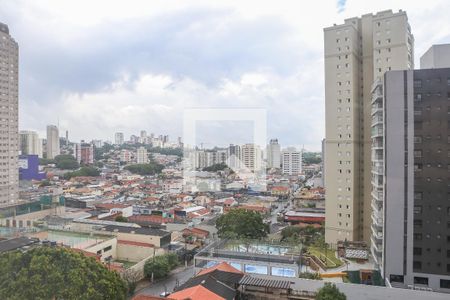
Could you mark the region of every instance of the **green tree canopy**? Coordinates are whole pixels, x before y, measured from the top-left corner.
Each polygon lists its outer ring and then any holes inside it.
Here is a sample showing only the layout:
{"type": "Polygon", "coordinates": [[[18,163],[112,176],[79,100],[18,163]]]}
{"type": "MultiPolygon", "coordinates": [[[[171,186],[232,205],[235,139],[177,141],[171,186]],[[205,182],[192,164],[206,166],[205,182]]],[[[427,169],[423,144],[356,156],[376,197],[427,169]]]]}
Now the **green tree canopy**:
{"type": "Polygon", "coordinates": [[[321,162],[322,161],[321,154],[320,152],[304,152],[302,158],[304,163],[307,164],[317,164],[321,162]]]}
{"type": "Polygon", "coordinates": [[[99,176],[100,174],[99,170],[97,168],[93,167],[81,167],[79,170],[67,173],[64,175],[65,179],[71,179],[72,177],[85,176],[99,176]]]}
{"type": "Polygon", "coordinates": [[[203,171],[214,172],[221,171],[227,168],[228,166],[224,163],[218,163],[220,164],[215,164],[211,166],[203,168],[203,171]]]}
{"type": "Polygon", "coordinates": [[[326,282],[323,287],[319,289],[315,299],[318,300],[345,300],[347,299],[345,294],[341,292],[340,291],[336,286],[335,284],[330,283],[326,282]]]}
{"type": "Polygon", "coordinates": [[[221,237],[242,238],[256,239],[266,237],[269,230],[268,225],[264,223],[262,217],[258,212],[248,211],[241,209],[233,209],[227,213],[222,215],[217,219],[216,223],[216,227],[218,231],[218,235],[221,237]]]}
{"type": "Polygon", "coordinates": [[[116,222],[128,222],[128,219],[126,217],[122,216],[117,216],[115,219],[116,222]]]}
{"type": "Polygon", "coordinates": [[[91,300],[96,299],[126,299],[127,291],[126,284],[117,273],[110,271],[103,265],[92,258],[87,257],[82,254],[69,249],[58,247],[38,247],[25,252],[16,251],[0,254],[0,299],[33,299],[37,300],[60,299],[70,300],[81,299],[91,300]]]}
{"type": "Polygon", "coordinates": [[[304,245],[308,246],[319,243],[323,240],[324,234],[324,227],[316,228],[310,225],[309,225],[304,227],[294,226],[290,226],[283,228],[281,232],[282,240],[302,242],[304,245]]]}
{"type": "Polygon", "coordinates": [[[73,170],[79,168],[79,165],[76,159],[71,155],[65,154],[60,155],[56,156],[54,160],[56,164],[56,167],[60,169],[68,169],[73,170]]]}
{"type": "Polygon", "coordinates": [[[127,166],[124,168],[134,174],[145,175],[150,175],[159,174],[163,170],[164,166],[156,163],[149,163],[147,164],[136,164],[127,166]]]}
{"type": "Polygon", "coordinates": [[[172,253],[168,253],[163,255],[154,257],[154,258],[147,261],[144,266],[144,273],[147,278],[152,278],[152,273],[154,279],[159,279],[168,276],[169,272],[173,269],[178,265],[178,258],[176,254],[172,253]]]}

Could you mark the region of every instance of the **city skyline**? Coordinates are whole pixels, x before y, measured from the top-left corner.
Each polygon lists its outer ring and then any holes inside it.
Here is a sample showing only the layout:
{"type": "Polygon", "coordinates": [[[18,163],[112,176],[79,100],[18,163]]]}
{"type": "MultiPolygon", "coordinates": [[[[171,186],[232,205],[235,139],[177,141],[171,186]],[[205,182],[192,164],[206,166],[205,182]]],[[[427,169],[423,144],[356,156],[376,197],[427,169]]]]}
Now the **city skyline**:
{"type": "Polygon", "coordinates": [[[177,11],[162,3],[152,4],[151,9],[139,4],[122,6],[110,3],[107,14],[100,2],[86,8],[81,4],[78,8],[66,3],[50,5],[46,2],[27,3],[23,2],[4,3],[0,18],[8,24],[21,46],[20,130],[38,130],[41,136],[47,124],[56,124],[59,117],[61,133],[68,129],[73,140],[110,139],[117,130],[127,134],[146,128],[180,137],[182,109],[192,107],[259,107],[269,109],[268,135],[284,140],[286,145],[304,145],[306,149],[319,150],[324,131],[322,28],[351,16],[359,16],[372,11],[406,9],[417,41],[415,60],[426,50],[428,45],[441,43],[448,40],[444,1],[430,1],[425,12],[419,5],[406,1],[367,3],[362,4],[347,2],[340,6],[334,1],[311,7],[308,11],[287,2],[285,6],[260,4],[256,11],[251,2],[216,2],[214,7],[201,1],[191,6],[177,6],[177,11]],[[430,34],[422,24],[428,24],[438,29],[430,34]],[[48,26],[50,20],[59,26],[48,26]]]}

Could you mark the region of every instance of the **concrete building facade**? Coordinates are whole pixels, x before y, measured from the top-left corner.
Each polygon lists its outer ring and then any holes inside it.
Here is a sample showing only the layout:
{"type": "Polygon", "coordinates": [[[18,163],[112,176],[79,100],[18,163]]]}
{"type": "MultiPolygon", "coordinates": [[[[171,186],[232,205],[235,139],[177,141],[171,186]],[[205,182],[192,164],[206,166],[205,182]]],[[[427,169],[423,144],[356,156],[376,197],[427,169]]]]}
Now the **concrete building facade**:
{"type": "Polygon", "coordinates": [[[268,146],[267,147],[267,168],[273,168],[280,169],[281,165],[281,147],[279,143],[278,144],[278,139],[271,139],[268,146]]]}
{"type": "Polygon", "coordinates": [[[115,135],[115,144],[118,145],[122,145],[124,142],[124,134],[121,132],[116,132],[115,135]]]}
{"type": "Polygon", "coordinates": [[[57,156],[60,155],[60,146],[59,131],[57,126],[53,125],[48,125],[47,128],[47,142],[46,146],[47,152],[46,150],[47,155],[47,159],[53,159],[57,156]]]}
{"type": "Polygon", "coordinates": [[[406,13],[402,11],[395,13],[389,10],[344,20],[344,24],[332,26],[324,29],[326,122],[325,152],[326,224],[326,242],[334,244],[340,240],[363,240],[369,242],[371,235],[371,121],[372,83],[389,70],[401,70],[413,68],[413,54],[414,41],[406,13]]]}
{"type": "Polygon", "coordinates": [[[37,132],[33,131],[20,131],[19,134],[20,154],[25,155],[36,155],[40,158],[44,157],[43,156],[42,148],[42,141],[39,137],[37,132]]]}
{"type": "Polygon", "coordinates": [[[434,45],[421,56],[420,61],[420,69],[445,68],[450,68],[450,44],[440,44],[438,45],[434,45]]]}
{"type": "Polygon", "coordinates": [[[298,175],[302,173],[302,151],[295,149],[297,148],[290,147],[288,148],[283,150],[281,155],[282,171],[283,174],[292,175],[298,175]]]}
{"type": "Polygon", "coordinates": [[[450,194],[450,122],[448,121],[450,93],[450,68],[400,71],[387,72],[383,79],[374,84],[372,136],[373,140],[372,148],[373,160],[372,165],[373,183],[372,203],[373,211],[372,215],[373,223],[372,228],[371,251],[380,270],[388,285],[427,289],[450,293],[450,205],[448,201],[450,194]]]}
{"type": "Polygon", "coordinates": [[[137,163],[140,164],[147,164],[148,162],[148,158],[147,149],[144,147],[139,147],[137,150],[137,163]]]}
{"type": "Polygon", "coordinates": [[[252,172],[260,170],[262,165],[262,154],[261,149],[258,145],[252,144],[245,144],[241,146],[241,159],[243,166],[244,167],[248,168],[252,172]]]}
{"type": "Polygon", "coordinates": [[[18,166],[19,145],[18,122],[18,50],[18,44],[11,36],[7,25],[0,23],[0,104],[1,102],[0,111],[2,115],[0,122],[0,137],[1,141],[0,150],[1,153],[0,158],[0,205],[9,204],[13,203],[18,200],[18,183],[19,179],[18,166]]]}

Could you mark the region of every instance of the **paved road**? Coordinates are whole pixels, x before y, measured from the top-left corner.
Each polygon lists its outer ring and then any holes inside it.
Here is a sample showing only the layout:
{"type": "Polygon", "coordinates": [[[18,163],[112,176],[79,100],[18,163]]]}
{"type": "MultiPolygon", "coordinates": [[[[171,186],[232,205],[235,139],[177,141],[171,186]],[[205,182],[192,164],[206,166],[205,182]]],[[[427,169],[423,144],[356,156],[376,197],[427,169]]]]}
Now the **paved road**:
{"type": "Polygon", "coordinates": [[[194,271],[193,266],[188,266],[188,269],[181,268],[176,270],[178,272],[169,276],[169,277],[161,281],[156,282],[153,284],[149,284],[149,286],[136,293],[138,294],[142,294],[158,296],[165,291],[172,292],[178,280],[179,284],[183,284],[190,278],[194,275],[194,271]]]}

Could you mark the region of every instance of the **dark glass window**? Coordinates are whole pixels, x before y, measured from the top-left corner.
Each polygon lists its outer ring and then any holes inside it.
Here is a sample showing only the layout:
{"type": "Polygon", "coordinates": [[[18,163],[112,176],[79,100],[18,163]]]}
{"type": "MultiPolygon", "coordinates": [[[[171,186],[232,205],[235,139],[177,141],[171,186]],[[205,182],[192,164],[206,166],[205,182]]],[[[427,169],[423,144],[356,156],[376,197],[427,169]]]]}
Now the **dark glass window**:
{"type": "Polygon", "coordinates": [[[414,277],[414,284],[428,285],[428,278],[426,277],[414,277]]]}

